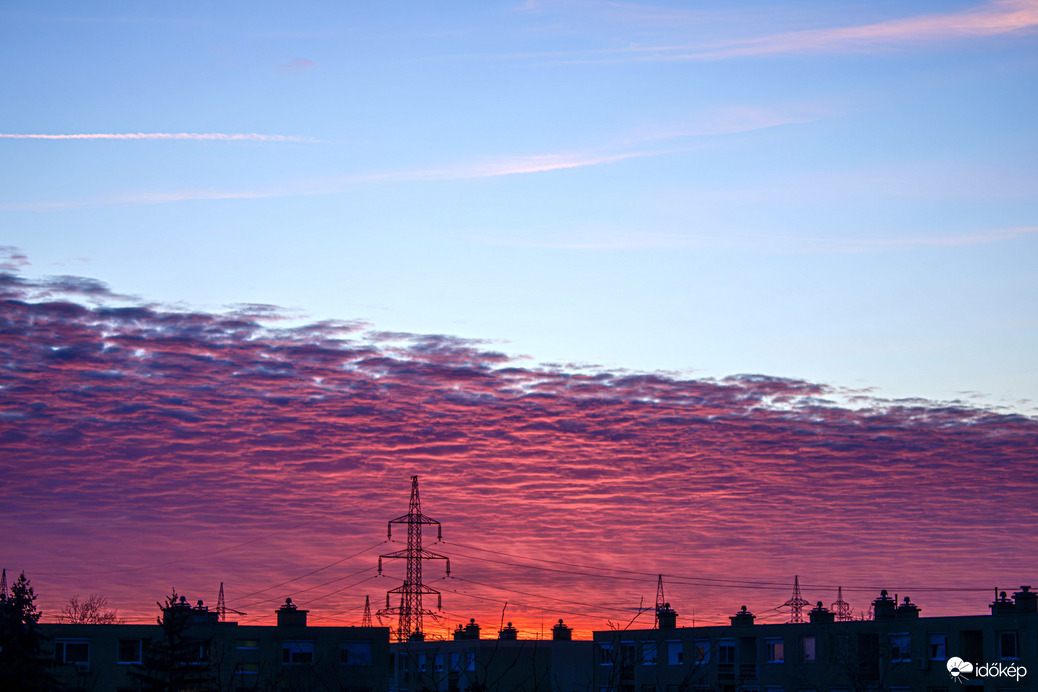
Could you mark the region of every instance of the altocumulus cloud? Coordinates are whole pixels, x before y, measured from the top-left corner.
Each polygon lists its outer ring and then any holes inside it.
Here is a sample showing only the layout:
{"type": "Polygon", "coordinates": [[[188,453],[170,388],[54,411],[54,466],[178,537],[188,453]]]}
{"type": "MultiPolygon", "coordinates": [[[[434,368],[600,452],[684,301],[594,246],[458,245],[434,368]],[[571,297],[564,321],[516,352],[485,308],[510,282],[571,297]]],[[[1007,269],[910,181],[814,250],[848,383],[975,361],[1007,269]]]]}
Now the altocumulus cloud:
{"type": "Polygon", "coordinates": [[[143,619],[172,582],[191,597],[214,597],[217,582],[228,581],[230,602],[264,623],[277,600],[295,593],[320,622],[356,622],[366,594],[376,603],[395,580],[375,576],[376,555],[400,548],[383,544],[386,520],[405,513],[410,474],[421,475],[425,511],[443,522],[446,542],[435,549],[452,556],[455,579],[438,580],[450,616],[495,618],[508,599],[511,619],[530,626],[542,617],[562,616],[584,630],[632,616],[627,607],[654,596],[656,572],[671,579],[669,598],[703,622],[718,621],[744,603],[763,611],[785,600],[793,573],[809,584],[808,599],[835,601],[834,586],[842,583],[864,608],[875,587],[907,588],[929,613],[979,611],[991,585],[1014,586],[1034,578],[1023,547],[1037,529],[1036,420],[959,405],[875,400],[854,411],[827,401],[825,386],[756,374],[711,381],[663,374],[533,365],[478,342],[454,337],[380,332],[363,322],[348,320],[287,327],[275,306],[239,306],[224,314],[157,307],[116,293],[99,281],[78,277],[24,278],[11,261],[0,278],[0,520],[8,530],[4,567],[28,571],[51,613],[70,594],[103,591],[132,618],[143,619]],[[340,560],[334,567],[268,591],[253,593],[340,560]],[[923,592],[931,586],[980,590],[923,592]]]}

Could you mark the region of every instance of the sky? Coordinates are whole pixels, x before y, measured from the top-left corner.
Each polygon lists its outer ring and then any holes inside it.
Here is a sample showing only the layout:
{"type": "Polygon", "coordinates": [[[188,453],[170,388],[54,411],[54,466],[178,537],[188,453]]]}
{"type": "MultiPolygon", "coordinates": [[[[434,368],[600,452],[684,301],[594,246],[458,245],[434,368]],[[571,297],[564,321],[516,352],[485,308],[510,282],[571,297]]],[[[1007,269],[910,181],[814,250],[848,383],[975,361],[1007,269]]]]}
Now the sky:
{"type": "Polygon", "coordinates": [[[580,636],[639,615],[663,573],[681,622],[721,623],[742,605],[778,622],[796,574],[809,601],[834,602],[836,586],[860,609],[883,587],[914,598],[925,614],[982,613],[994,587],[1012,590],[1035,579],[1023,543],[1036,527],[1038,231],[1038,1],[665,3],[530,0],[525,2],[357,4],[189,3],[159,8],[130,3],[6,3],[0,13],[0,264],[0,450],[0,521],[11,528],[0,566],[32,578],[47,616],[72,594],[104,593],[126,618],[146,622],[169,588],[214,603],[219,581],[245,622],[266,622],[285,595],[311,610],[316,622],[356,624],[367,595],[376,610],[403,574],[396,564],[376,575],[377,555],[401,548],[385,539],[385,521],[406,512],[411,475],[420,475],[425,512],[442,521],[452,577],[427,566],[444,598],[443,632],[473,616],[493,630],[504,612],[529,632],[564,616],[580,636]]]}

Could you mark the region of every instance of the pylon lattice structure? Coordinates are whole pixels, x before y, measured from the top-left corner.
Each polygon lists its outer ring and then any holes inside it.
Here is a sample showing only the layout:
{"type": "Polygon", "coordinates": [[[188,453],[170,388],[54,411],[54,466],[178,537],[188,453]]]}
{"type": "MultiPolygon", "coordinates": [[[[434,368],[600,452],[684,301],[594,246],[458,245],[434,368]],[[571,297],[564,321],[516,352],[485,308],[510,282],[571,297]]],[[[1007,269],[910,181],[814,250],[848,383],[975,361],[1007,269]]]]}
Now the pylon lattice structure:
{"type": "Polygon", "coordinates": [[[219,622],[226,622],[226,605],[224,591],[224,583],[220,581],[220,586],[219,590],[216,610],[217,610],[219,622]]]}
{"type": "Polygon", "coordinates": [[[838,588],[838,596],[836,601],[831,604],[831,609],[834,614],[837,621],[849,621],[853,619],[852,610],[849,603],[844,600],[842,594],[842,586],[838,588]]]}
{"type": "Polygon", "coordinates": [[[802,597],[797,576],[795,576],[793,596],[782,605],[787,606],[791,608],[791,615],[789,623],[800,623],[804,622],[803,613],[803,607],[811,604],[802,597]]]}
{"type": "Polygon", "coordinates": [[[6,569],[3,569],[2,574],[0,577],[0,594],[4,598],[8,598],[8,588],[6,574],[6,569]]]}
{"type": "Polygon", "coordinates": [[[418,476],[411,476],[412,481],[409,513],[388,522],[387,538],[391,539],[392,524],[406,524],[408,531],[407,549],[379,556],[378,571],[381,576],[383,559],[406,559],[406,578],[401,586],[387,591],[386,608],[378,611],[377,616],[388,615],[398,615],[397,641],[424,640],[423,619],[424,614],[435,615],[432,611],[423,609],[423,595],[437,595],[438,608],[442,607],[442,597],[438,591],[422,583],[422,564],[424,560],[442,559],[446,561],[446,576],[450,575],[450,558],[422,548],[422,533],[424,525],[435,525],[437,529],[437,541],[442,540],[442,529],[439,522],[423,514],[420,507],[418,476]],[[401,604],[397,607],[390,607],[390,599],[395,594],[399,594],[401,604]]]}
{"type": "Polygon", "coordinates": [[[370,607],[370,597],[366,595],[365,599],[365,603],[362,620],[361,627],[373,627],[371,612],[370,607]]]}
{"type": "Polygon", "coordinates": [[[667,607],[664,596],[662,573],[658,577],[657,592],[655,606],[655,617],[653,629],[659,629],[660,612],[667,607]]]}

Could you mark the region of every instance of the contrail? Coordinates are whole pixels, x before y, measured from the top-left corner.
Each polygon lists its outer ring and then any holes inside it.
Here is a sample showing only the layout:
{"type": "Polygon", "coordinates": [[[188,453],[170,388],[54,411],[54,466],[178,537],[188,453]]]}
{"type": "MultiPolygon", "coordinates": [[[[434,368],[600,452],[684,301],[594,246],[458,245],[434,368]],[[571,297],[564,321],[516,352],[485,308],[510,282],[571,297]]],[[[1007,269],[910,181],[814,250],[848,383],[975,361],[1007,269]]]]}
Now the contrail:
{"type": "Polygon", "coordinates": [[[22,134],[0,133],[0,138],[7,139],[77,140],[192,140],[215,141],[254,141],[277,142],[312,142],[316,140],[308,138],[284,135],[272,135],[252,133],[142,133],[92,133],[70,134],[22,134]]]}

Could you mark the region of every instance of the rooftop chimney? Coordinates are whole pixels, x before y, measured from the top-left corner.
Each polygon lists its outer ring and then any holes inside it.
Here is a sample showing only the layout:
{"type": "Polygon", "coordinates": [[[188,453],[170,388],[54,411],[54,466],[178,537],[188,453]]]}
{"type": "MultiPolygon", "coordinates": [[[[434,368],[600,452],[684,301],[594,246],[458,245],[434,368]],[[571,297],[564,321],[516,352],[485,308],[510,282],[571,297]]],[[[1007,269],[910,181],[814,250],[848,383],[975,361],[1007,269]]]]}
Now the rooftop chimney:
{"type": "Polygon", "coordinates": [[[824,607],[822,602],[818,600],[816,607],[809,612],[809,622],[813,624],[827,624],[835,622],[835,614],[824,607]]]}
{"type": "Polygon", "coordinates": [[[572,641],[572,628],[566,626],[560,617],[557,624],[552,627],[552,639],[555,641],[572,641]]]}
{"type": "Polygon", "coordinates": [[[300,610],[292,602],[291,598],[286,598],[285,602],[277,611],[277,627],[307,627],[307,610],[300,610]]]}
{"type": "Polygon", "coordinates": [[[918,619],[919,617],[920,608],[912,603],[907,595],[903,600],[903,603],[896,608],[895,615],[895,619],[918,619]]]}
{"type": "Polygon", "coordinates": [[[458,625],[453,634],[453,639],[457,641],[460,640],[476,640],[480,639],[480,626],[475,622],[474,618],[470,618],[469,623],[463,627],[462,625],[458,625]]]}
{"type": "Polygon", "coordinates": [[[1016,609],[1016,601],[1007,597],[1007,593],[1005,591],[1001,591],[996,598],[990,605],[991,613],[993,615],[1012,614],[1016,609]]]}
{"type": "Polygon", "coordinates": [[[500,630],[499,631],[499,640],[517,640],[517,630],[513,627],[511,622],[508,622],[506,627],[500,630]]]}
{"type": "Polygon", "coordinates": [[[1030,586],[1021,586],[1021,591],[1014,593],[1013,598],[1015,602],[1017,612],[1021,614],[1038,614],[1038,593],[1032,592],[1030,586]]]}
{"type": "Polygon", "coordinates": [[[676,623],[677,613],[671,608],[669,603],[665,603],[657,609],[658,628],[662,630],[667,629],[676,629],[676,623]]]}
{"type": "Polygon", "coordinates": [[[755,616],[747,610],[747,608],[744,604],[736,615],[730,616],[731,626],[746,626],[753,625],[755,620],[755,616]]]}
{"type": "Polygon", "coordinates": [[[881,592],[880,597],[874,600],[872,604],[873,608],[873,619],[879,621],[895,619],[896,602],[888,596],[888,592],[884,588],[881,592]]]}

